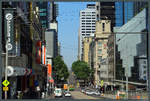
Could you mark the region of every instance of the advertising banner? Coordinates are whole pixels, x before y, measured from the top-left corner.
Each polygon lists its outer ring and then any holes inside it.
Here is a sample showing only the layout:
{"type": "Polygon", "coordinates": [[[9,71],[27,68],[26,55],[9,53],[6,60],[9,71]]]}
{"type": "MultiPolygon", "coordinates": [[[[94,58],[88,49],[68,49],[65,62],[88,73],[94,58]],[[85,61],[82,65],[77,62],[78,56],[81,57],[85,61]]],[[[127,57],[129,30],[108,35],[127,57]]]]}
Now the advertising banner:
{"type": "Polygon", "coordinates": [[[14,9],[4,9],[4,20],[5,34],[5,39],[8,40],[8,54],[15,55],[16,53],[15,43],[14,36],[14,9]]]}
{"type": "Polygon", "coordinates": [[[36,44],[36,63],[41,64],[41,55],[42,57],[41,50],[41,41],[37,41],[36,44]]]}

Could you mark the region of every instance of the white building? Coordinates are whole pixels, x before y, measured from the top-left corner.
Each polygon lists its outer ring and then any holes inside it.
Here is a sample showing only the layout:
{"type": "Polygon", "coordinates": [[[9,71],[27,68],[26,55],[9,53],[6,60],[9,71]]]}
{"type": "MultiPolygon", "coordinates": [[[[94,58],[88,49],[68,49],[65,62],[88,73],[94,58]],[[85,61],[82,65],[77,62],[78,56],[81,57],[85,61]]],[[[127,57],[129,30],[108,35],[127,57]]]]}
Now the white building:
{"type": "Polygon", "coordinates": [[[83,41],[84,36],[85,37],[94,36],[95,30],[96,15],[96,9],[95,4],[88,4],[86,9],[80,11],[80,22],[79,37],[79,49],[80,47],[79,51],[80,49],[79,55],[81,60],[82,59],[82,55],[81,57],[83,49],[82,43],[83,41]]]}

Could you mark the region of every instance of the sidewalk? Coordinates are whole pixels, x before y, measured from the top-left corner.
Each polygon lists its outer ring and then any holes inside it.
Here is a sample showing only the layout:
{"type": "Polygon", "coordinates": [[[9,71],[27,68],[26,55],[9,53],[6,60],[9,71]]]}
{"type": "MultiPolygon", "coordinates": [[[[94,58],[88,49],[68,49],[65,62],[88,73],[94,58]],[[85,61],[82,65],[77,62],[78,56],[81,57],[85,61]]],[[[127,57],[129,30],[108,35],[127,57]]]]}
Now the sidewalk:
{"type": "Polygon", "coordinates": [[[54,94],[50,95],[48,95],[48,96],[44,98],[46,99],[50,99],[55,98],[54,95],[54,94]]]}

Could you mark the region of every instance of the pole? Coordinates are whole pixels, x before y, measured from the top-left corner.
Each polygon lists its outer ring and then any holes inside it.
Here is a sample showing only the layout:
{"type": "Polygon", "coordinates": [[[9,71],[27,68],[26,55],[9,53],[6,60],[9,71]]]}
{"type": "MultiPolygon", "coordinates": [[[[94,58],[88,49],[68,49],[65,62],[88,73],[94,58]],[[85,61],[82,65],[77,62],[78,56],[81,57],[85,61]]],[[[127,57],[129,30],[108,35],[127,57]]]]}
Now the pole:
{"type": "MultiPolygon", "coordinates": [[[[5,80],[7,80],[7,72],[8,60],[8,39],[6,37],[6,60],[5,73],[5,80]]],[[[5,91],[5,99],[7,99],[7,91],[5,91]]]]}
{"type": "Polygon", "coordinates": [[[128,66],[127,64],[126,73],[126,99],[128,99],[128,66]]]}
{"type": "MultiPolygon", "coordinates": [[[[2,53],[2,1],[0,0],[0,53],[2,53]]],[[[1,66],[0,71],[0,101],[2,100],[2,72],[3,68],[2,67],[2,56],[0,54],[0,68],[1,66]]]]}

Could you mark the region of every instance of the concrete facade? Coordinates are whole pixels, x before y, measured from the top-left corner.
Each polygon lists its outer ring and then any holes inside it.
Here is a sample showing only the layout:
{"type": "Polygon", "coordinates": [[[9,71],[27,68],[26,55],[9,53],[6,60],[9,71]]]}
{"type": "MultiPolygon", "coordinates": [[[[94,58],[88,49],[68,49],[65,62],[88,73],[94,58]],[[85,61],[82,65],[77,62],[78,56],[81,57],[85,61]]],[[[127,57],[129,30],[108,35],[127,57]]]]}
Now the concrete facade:
{"type": "Polygon", "coordinates": [[[85,37],[83,40],[83,61],[87,62],[89,65],[89,48],[90,44],[92,41],[92,37],[85,37]]]}
{"type": "Polygon", "coordinates": [[[93,66],[94,70],[94,76],[95,80],[94,81],[95,85],[99,85],[100,87],[100,81],[103,80],[104,80],[104,83],[108,82],[108,52],[107,54],[108,49],[107,45],[109,35],[110,37],[111,29],[111,21],[109,20],[100,20],[96,22],[96,30],[94,38],[94,40],[91,44],[90,47],[90,53],[91,59],[90,58],[92,65],[90,66],[93,66]],[[93,49],[91,49],[91,48],[95,48],[93,49]],[[93,51],[95,52],[92,52],[93,51]]]}
{"type": "Polygon", "coordinates": [[[56,46],[58,45],[56,41],[57,37],[56,35],[56,31],[54,30],[47,30],[45,33],[46,47],[47,50],[46,55],[48,57],[52,57],[52,58],[56,57],[58,52],[57,51],[58,47],[56,46]]]}

